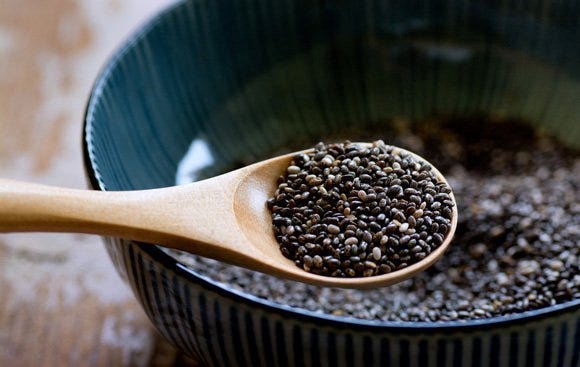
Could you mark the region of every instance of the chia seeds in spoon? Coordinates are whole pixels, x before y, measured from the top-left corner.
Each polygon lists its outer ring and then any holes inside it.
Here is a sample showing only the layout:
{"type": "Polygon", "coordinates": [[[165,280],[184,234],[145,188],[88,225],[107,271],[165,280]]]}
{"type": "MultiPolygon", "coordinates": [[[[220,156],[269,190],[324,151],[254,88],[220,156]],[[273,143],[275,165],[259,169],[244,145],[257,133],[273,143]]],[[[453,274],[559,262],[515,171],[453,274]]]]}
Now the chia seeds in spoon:
{"type": "Polygon", "coordinates": [[[449,231],[454,204],[449,186],[438,179],[430,165],[395,147],[386,145],[380,140],[368,146],[347,142],[340,144],[318,144],[312,153],[295,155],[284,176],[280,176],[278,189],[267,203],[271,211],[275,235],[283,255],[294,261],[297,266],[309,272],[335,277],[365,277],[387,273],[402,269],[423,259],[442,243],[449,231]]]}
{"type": "MultiPolygon", "coordinates": [[[[391,136],[389,143],[408,149],[426,157],[441,170],[452,187],[461,215],[452,245],[434,265],[411,279],[389,287],[366,291],[318,287],[280,279],[190,254],[171,251],[178,260],[200,274],[221,282],[224,286],[278,303],[325,314],[382,321],[437,321],[479,319],[523,312],[580,299],[580,153],[562,147],[558,141],[538,133],[518,121],[465,118],[451,121],[429,121],[413,126],[409,121],[397,121],[398,130],[386,132],[380,126],[374,130],[368,129],[357,136],[352,130],[348,135],[363,141],[370,141],[378,136],[391,136]]],[[[297,145],[286,147],[286,152],[298,149],[306,143],[298,141],[297,145]]],[[[250,163],[259,157],[248,157],[242,164],[250,163]]]]}

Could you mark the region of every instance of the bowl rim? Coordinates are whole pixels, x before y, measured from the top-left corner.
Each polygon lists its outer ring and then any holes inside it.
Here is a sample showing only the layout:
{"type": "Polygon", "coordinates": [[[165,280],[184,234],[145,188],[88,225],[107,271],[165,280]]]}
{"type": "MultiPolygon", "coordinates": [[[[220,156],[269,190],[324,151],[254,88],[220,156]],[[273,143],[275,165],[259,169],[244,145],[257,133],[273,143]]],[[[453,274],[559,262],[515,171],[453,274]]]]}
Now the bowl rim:
{"type": "MultiPolygon", "coordinates": [[[[389,321],[362,319],[350,316],[337,316],[326,313],[313,311],[301,307],[285,305],[232,288],[223,283],[197,272],[164,251],[156,245],[132,242],[141,250],[169,271],[184,278],[188,281],[201,286],[208,291],[216,293],[235,302],[241,302],[250,307],[258,307],[267,312],[276,312],[286,317],[316,324],[369,331],[392,331],[412,333],[418,330],[439,332],[446,330],[474,331],[499,327],[506,327],[543,319],[580,310],[580,297],[563,303],[529,311],[487,318],[449,321],[389,321]]],[[[102,92],[111,73],[120,62],[125,54],[158,23],[165,19],[169,13],[179,10],[189,0],[177,0],[157,12],[131,32],[110,55],[93,82],[83,116],[82,149],[85,173],[90,187],[94,190],[107,191],[100,174],[92,143],[92,111],[99,102],[102,92]]]]}

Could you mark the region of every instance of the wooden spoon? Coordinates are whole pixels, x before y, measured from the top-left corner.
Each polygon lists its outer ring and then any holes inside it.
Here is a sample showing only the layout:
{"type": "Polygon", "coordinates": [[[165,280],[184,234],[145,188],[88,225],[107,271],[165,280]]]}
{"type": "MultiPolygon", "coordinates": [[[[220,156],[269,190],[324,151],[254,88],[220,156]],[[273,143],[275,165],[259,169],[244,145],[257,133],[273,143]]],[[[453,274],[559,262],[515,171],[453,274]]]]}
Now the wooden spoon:
{"type": "MultiPolygon", "coordinates": [[[[340,278],[317,275],[304,271],[282,255],[273,233],[271,215],[266,205],[267,200],[277,188],[277,178],[283,173],[296,152],[270,159],[212,178],[186,185],[151,190],[107,192],[59,188],[0,179],[0,232],[62,232],[85,233],[124,238],[181,250],[222,261],[265,273],[306,283],[332,287],[367,289],[390,285],[405,280],[434,263],[443,253],[450,243],[457,225],[457,211],[454,205],[451,227],[443,243],[423,260],[400,270],[377,276],[353,278],[340,278]]],[[[445,181],[440,172],[433,169],[439,179],[445,181]]],[[[426,160],[416,155],[416,159],[426,160]]]]}

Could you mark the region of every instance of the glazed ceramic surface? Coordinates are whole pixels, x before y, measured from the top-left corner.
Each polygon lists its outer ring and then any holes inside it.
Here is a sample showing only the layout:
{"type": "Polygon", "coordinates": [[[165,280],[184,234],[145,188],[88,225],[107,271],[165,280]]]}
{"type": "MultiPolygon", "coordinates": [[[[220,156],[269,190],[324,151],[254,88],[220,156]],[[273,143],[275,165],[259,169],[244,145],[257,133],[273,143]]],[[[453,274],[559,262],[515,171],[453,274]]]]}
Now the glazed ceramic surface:
{"type": "MultiPolygon", "coordinates": [[[[208,177],[244,163],[277,154],[282,147],[313,144],[330,131],[364,131],[400,117],[419,119],[435,114],[460,115],[475,113],[521,117],[554,133],[570,146],[580,147],[580,32],[579,3],[574,1],[517,3],[493,1],[336,1],[195,0],[178,2],[143,26],[115,54],[97,79],[87,108],[84,144],[87,171],[94,189],[123,190],[171,186],[183,176],[179,164],[186,155],[198,169],[184,180],[208,177]]],[[[468,322],[375,322],[335,317],[277,304],[235,291],[191,270],[155,246],[107,238],[107,249],[118,271],[125,277],[154,325],[173,344],[208,366],[355,366],[387,365],[420,366],[578,366],[580,362],[580,300],[521,314],[468,322]]]]}

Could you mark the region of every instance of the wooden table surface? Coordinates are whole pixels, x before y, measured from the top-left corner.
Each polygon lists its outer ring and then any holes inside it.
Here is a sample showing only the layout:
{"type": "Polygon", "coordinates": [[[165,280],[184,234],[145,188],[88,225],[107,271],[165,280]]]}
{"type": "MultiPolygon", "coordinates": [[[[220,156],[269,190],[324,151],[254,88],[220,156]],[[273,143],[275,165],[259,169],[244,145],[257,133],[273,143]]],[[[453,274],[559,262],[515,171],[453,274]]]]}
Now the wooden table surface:
{"type": "MultiPolygon", "coordinates": [[[[80,144],[84,107],[96,75],[107,58],[132,30],[171,0],[0,0],[0,177],[69,187],[86,188],[80,144]]],[[[169,366],[194,364],[165,343],[155,332],[126,285],[119,278],[110,262],[99,238],[93,236],[62,234],[1,234],[0,239],[0,366],[169,366]]]]}

